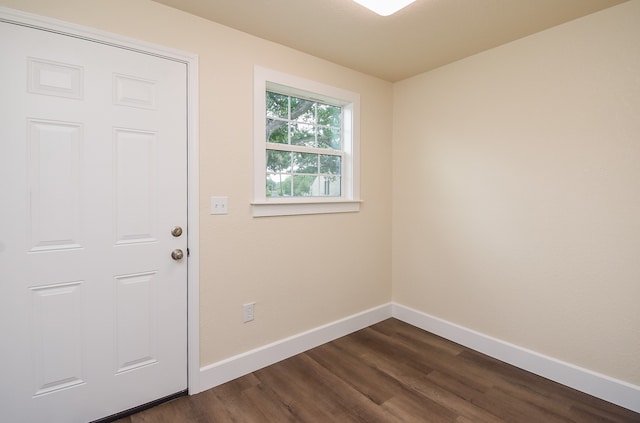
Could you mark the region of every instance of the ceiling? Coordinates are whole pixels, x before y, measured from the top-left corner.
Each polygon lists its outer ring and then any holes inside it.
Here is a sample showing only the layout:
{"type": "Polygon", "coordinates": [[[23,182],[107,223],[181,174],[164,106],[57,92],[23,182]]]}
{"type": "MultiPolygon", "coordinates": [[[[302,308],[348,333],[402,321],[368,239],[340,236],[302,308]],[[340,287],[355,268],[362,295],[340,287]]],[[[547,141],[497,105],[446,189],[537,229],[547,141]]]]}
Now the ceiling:
{"type": "Polygon", "coordinates": [[[245,32],[313,55],[350,68],[393,82],[407,78],[474,54],[626,1],[622,0],[419,0],[391,16],[382,17],[349,0],[155,0],[155,1],[245,32]]]}

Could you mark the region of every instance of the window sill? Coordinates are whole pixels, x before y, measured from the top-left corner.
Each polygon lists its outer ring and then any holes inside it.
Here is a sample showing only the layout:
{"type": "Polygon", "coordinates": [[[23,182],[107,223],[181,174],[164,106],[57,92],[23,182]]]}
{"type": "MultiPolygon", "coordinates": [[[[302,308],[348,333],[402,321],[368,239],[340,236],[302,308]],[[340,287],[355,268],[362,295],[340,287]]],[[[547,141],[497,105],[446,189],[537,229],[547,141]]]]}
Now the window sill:
{"type": "Polygon", "coordinates": [[[337,213],[360,212],[361,201],[346,200],[346,201],[298,202],[256,202],[252,203],[252,211],[253,217],[289,216],[294,215],[326,214],[337,213]]]}

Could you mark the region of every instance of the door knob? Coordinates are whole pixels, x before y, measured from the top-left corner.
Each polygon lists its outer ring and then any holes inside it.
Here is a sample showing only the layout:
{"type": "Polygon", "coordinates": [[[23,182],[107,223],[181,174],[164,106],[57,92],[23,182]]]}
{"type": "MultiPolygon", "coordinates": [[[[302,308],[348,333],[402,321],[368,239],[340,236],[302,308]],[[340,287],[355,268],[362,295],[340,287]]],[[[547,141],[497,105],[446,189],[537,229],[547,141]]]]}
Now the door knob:
{"type": "Polygon", "coordinates": [[[176,237],[180,237],[182,235],[183,231],[181,227],[179,226],[175,226],[177,227],[172,228],[171,232],[172,236],[176,237]]]}
{"type": "Polygon", "coordinates": [[[176,249],[172,251],[171,255],[172,259],[177,260],[175,261],[180,260],[183,258],[184,254],[182,250],[180,249],[176,249]]]}

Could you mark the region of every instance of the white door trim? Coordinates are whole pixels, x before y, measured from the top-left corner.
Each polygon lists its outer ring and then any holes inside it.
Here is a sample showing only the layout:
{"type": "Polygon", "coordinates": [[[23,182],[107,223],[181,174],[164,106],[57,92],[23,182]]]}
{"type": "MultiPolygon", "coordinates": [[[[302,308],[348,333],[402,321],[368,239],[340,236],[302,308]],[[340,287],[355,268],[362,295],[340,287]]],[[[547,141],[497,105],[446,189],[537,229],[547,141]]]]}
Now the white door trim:
{"type": "Polygon", "coordinates": [[[198,55],[164,47],[103,31],[54,19],[3,7],[0,7],[0,21],[8,22],[97,42],[185,63],[187,67],[187,94],[188,98],[187,111],[188,151],[188,244],[189,256],[187,264],[188,274],[188,383],[189,394],[200,393],[199,336],[199,149],[198,73],[198,55]]]}

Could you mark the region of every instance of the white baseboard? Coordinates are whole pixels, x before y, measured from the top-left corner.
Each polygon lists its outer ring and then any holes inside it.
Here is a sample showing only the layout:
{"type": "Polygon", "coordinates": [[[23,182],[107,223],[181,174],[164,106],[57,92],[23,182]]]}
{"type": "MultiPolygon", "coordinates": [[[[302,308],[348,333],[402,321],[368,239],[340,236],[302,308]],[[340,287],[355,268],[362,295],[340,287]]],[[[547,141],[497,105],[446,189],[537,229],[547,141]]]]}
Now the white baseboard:
{"type": "Polygon", "coordinates": [[[285,359],[382,321],[391,317],[392,304],[386,304],[328,324],[261,347],[212,364],[201,368],[199,380],[200,391],[206,390],[265,367],[285,359]]]}
{"type": "Polygon", "coordinates": [[[392,317],[517,367],[631,410],[640,413],[640,387],[543,355],[407,307],[393,303],[389,303],[348,317],[264,346],[206,366],[201,368],[199,380],[200,392],[222,384],[290,357],[392,317]]]}
{"type": "Polygon", "coordinates": [[[392,304],[392,317],[472,349],[530,372],[636,412],[640,412],[640,387],[552,358],[500,340],[424,313],[398,304],[392,304]]]}

